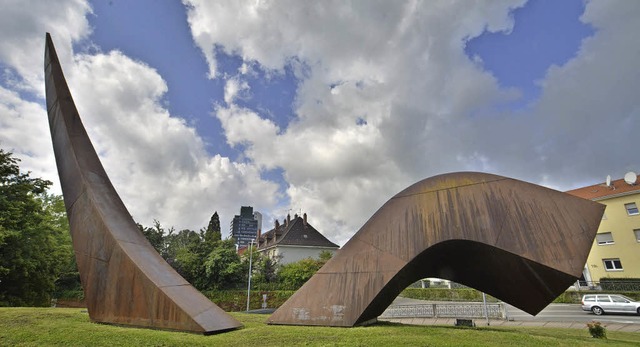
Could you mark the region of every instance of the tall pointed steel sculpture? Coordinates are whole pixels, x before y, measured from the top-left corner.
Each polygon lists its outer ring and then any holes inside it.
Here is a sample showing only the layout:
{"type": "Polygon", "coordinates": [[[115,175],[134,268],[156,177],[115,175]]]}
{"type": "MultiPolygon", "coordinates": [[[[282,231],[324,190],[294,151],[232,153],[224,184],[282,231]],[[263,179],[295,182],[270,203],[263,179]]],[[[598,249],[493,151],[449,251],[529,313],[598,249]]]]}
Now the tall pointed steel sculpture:
{"type": "Polygon", "coordinates": [[[240,323],[214,304],[194,288],[165,262],[141,233],[116,192],[100,162],[81,121],[65,79],[51,37],[47,32],[45,54],[45,79],[48,116],[57,166],[70,225],[73,245],[90,318],[95,322],[185,331],[207,334],[222,332],[241,327],[240,323]]]}
{"type": "Polygon", "coordinates": [[[447,279],[476,288],[532,314],[536,314],[573,283],[581,274],[604,210],[604,205],[531,184],[495,175],[478,173],[454,173],[429,178],[410,186],[383,205],[332,259],[270,317],[268,322],[272,324],[339,326],[352,326],[371,322],[384,311],[404,288],[421,278],[432,277],[447,279]]]}

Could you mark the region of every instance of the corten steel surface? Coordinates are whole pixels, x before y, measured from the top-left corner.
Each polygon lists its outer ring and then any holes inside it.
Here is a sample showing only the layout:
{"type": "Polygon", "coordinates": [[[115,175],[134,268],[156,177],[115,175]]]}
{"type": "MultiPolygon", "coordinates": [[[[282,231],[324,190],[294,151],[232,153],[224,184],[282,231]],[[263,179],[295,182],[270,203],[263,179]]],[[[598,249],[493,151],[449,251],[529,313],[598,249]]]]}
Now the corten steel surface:
{"type": "Polygon", "coordinates": [[[268,319],[271,324],[350,326],[371,322],[384,311],[404,288],[421,278],[432,277],[447,279],[476,288],[532,314],[537,314],[580,276],[604,210],[604,205],[528,183],[490,174],[476,173],[452,173],[423,180],[400,192],[381,207],[333,258],[268,319]]]}
{"type": "Polygon", "coordinates": [[[67,85],[51,39],[47,32],[45,54],[45,79],[48,115],[54,150],[66,208],[70,224],[74,250],[90,318],[97,322],[186,331],[207,334],[221,332],[241,327],[240,323],[214,304],[194,288],[167,264],[153,248],[139,230],[117,194],[105,172],[83,126],[67,85]]]}

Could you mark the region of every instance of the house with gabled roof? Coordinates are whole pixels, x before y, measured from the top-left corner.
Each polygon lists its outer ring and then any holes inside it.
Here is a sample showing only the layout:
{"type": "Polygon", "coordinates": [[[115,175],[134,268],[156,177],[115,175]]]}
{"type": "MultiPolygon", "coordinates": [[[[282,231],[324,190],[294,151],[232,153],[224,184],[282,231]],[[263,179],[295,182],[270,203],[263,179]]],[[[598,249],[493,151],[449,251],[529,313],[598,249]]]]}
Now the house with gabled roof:
{"type": "Polygon", "coordinates": [[[307,258],[312,258],[317,259],[322,251],[327,251],[333,254],[339,249],[339,246],[329,240],[313,227],[307,220],[307,215],[305,212],[302,217],[295,215],[292,220],[289,214],[281,225],[277,219],[274,228],[264,233],[260,233],[257,240],[257,250],[273,259],[277,259],[279,264],[285,264],[295,262],[307,258]]]}

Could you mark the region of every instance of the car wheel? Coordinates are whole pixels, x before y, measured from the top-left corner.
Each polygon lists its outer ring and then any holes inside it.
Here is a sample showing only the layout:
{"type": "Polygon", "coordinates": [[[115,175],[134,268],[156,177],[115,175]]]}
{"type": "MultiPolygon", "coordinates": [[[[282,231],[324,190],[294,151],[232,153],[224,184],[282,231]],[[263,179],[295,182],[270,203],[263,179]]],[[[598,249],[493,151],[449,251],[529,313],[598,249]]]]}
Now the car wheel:
{"type": "Polygon", "coordinates": [[[591,308],[592,312],[596,315],[601,315],[605,312],[602,310],[603,309],[597,306],[595,306],[591,308]]]}
{"type": "Polygon", "coordinates": [[[637,314],[640,315],[640,306],[637,310],[637,314]]]}

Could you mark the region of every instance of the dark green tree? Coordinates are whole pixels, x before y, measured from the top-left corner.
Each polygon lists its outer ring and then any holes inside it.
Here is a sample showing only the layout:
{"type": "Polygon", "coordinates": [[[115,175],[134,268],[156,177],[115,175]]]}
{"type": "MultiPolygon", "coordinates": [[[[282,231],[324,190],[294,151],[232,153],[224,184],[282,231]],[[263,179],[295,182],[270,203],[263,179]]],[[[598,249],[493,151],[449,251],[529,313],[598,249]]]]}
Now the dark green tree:
{"type": "Polygon", "coordinates": [[[208,243],[213,243],[221,240],[221,233],[220,222],[219,217],[217,211],[215,211],[210,220],[206,230],[204,234],[204,241],[208,243]]]}
{"type": "Polygon", "coordinates": [[[57,230],[63,231],[61,234],[63,241],[62,245],[68,247],[68,252],[64,260],[63,265],[57,279],[55,281],[55,286],[54,297],[65,291],[71,291],[76,292],[82,290],[79,273],[77,267],[76,259],[71,244],[71,236],[69,230],[69,226],[64,202],[62,196],[54,195],[46,195],[44,200],[46,209],[50,218],[50,224],[57,230]]]}
{"type": "Polygon", "coordinates": [[[240,283],[244,283],[244,279],[248,274],[248,263],[242,262],[236,250],[234,241],[231,238],[217,242],[215,248],[207,255],[203,265],[204,275],[200,284],[202,288],[211,289],[223,289],[230,288],[240,283]]]}
{"type": "Polygon", "coordinates": [[[11,153],[0,149],[0,306],[41,306],[50,304],[50,295],[54,288],[54,283],[69,260],[72,253],[69,240],[68,225],[64,220],[61,199],[46,195],[46,190],[52,183],[38,178],[31,178],[29,173],[20,172],[17,158],[13,157],[11,153]]]}
{"type": "Polygon", "coordinates": [[[164,259],[180,274],[188,281],[193,284],[201,273],[198,268],[200,267],[203,261],[199,255],[198,249],[201,248],[202,238],[197,232],[187,229],[183,229],[175,234],[173,228],[164,236],[165,250],[163,254],[164,259]]]}

